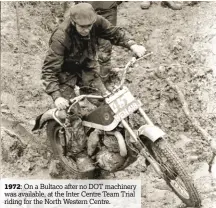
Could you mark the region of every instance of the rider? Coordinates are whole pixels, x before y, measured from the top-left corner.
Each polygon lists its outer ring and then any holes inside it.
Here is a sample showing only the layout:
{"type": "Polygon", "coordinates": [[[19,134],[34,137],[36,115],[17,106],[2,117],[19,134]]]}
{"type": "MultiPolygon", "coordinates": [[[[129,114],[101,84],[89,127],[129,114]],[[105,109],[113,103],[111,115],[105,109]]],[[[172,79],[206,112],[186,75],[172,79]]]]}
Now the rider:
{"type": "MultiPolygon", "coordinates": [[[[75,85],[84,85],[99,89],[102,95],[107,95],[108,91],[102,81],[99,73],[100,69],[98,62],[98,38],[102,38],[110,40],[112,44],[121,46],[132,50],[139,57],[145,54],[145,47],[138,45],[127,35],[123,29],[114,26],[104,18],[96,13],[92,6],[88,3],[81,3],[70,7],[70,15],[57,29],[50,38],[49,47],[42,69],[42,79],[46,93],[50,95],[53,99],[56,107],[64,115],[65,110],[69,105],[69,99],[73,98],[75,95],[74,89],[75,85]]],[[[72,126],[65,135],[71,135],[71,143],[73,155],[76,159],[78,169],[83,172],[87,172],[94,169],[94,167],[84,148],[86,144],[86,139],[79,114],[79,109],[77,108],[74,112],[74,116],[69,119],[72,124],[72,126]]]]}

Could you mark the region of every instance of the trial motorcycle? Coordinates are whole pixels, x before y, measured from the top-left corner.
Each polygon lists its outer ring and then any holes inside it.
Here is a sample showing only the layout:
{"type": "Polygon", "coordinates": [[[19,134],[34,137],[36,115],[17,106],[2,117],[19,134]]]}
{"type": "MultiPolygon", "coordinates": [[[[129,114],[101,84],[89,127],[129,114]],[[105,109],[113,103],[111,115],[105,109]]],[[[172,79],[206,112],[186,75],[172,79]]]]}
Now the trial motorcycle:
{"type": "MultiPolygon", "coordinates": [[[[128,70],[137,60],[134,56],[124,67],[122,78],[119,86],[114,87],[111,93],[105,97],[98,95],[91,94],[85,95],[79,95],[70,100],[70,106],[68,109],[68,113],[77,103],[81,102],[85,99],[103,99],[104,103],[88,114],[82,117],[82,125],[84,126],[86,135],[88,139],[87,146],[87,152],[94,162],[97,168],[111,172],[115,172],[124,169],[134,162],[140,155],[144,157],[147,164],[152,166],[161,179],[162,177],[167,184],[178,197],[189,207],[201,207],[201,202],[200,197],[194,185],[192,180],[183,164],[168,141],[168,136],[159,127],[155,126],[142,108],[143,104],[139,99],[135,98],[128,88],[124,84],[128,70]],[[144,118],[146,124],[140,124],[139,129],[133,129],[130,125],[128,121],[129,116],[135,113],[144,118]]],[[[54,153],[71,173],[80,175],[82,174],[78,169],[74,159],[67,150],[67,139],[64,133],[65,124],[61,122],[57,115],[58,111],[56,108],[49,110],[43,114],[37,122],[35,129],[41,129],[47,122],[47,136],[51,143],[54,153]]]]}

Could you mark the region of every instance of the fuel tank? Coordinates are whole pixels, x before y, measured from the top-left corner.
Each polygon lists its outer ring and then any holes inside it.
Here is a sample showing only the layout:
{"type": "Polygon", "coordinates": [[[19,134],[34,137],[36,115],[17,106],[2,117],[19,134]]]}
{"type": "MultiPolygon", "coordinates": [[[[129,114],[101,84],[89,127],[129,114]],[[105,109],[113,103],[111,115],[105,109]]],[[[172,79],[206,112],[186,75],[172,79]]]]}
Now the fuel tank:
{"type": "Polygon", "coordinates": [[[84,116],[83,121],[91,122],[92,123],[101,125],[106,126],[111,124],[114,120],[114,114],[110,107],[108,106],[110,105],[105,104],[100,106],[88,115],[86,116],[84,116]]]}

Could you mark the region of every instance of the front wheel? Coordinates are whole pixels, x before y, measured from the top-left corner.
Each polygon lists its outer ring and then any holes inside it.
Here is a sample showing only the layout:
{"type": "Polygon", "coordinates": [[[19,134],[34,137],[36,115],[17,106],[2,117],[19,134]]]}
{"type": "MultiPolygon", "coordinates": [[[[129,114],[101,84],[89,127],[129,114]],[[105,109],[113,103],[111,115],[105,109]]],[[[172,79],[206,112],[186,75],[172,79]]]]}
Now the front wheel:
{"type": "Polygon", "coordinates": [[[144,142],[146,147],[148,148],[149,152],[154,159],[155,159],[161,170],[163,179],[165,180],[168,185],[172,190],[187,206],[192,207],[200,207],[201,205],[201,200],[199,195],[192,181],[192,180],[185,169],[180,159],[174,151],[170,144],[163,138],[161,138],[155,142],[154,143],[148,140],[148,142],[144,142]]]}

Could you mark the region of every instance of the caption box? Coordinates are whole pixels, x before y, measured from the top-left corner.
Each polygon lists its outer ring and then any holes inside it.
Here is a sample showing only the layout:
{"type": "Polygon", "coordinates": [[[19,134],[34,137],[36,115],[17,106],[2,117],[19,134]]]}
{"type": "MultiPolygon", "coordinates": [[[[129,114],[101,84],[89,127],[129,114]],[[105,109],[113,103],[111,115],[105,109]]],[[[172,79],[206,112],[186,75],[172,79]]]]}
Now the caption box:
{"type": "Polygon", "coordinates": [[[5,208],[13,208],[17,207],[22,208],[40,208],[44,207],[55,208],[68,208],[72,206],[75,208],[88,208],[86,207],[95,208],[97,207],[114,208],[122,207],[127,208],[133,208],[131,207],[141,208],[141,180],[21,180],[5,179],[1,179],[1,203],[0,207],[5,208]]]}

